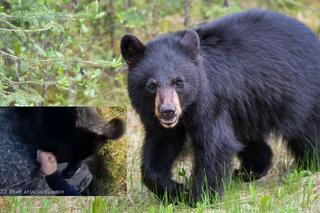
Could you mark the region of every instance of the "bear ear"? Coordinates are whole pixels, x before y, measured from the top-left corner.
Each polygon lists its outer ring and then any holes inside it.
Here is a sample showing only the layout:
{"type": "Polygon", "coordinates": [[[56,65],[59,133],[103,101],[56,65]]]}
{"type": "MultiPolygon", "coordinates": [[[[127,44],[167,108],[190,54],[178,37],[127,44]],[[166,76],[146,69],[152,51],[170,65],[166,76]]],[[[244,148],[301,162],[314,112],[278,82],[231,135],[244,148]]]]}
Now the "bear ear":
{"type": "Polygon", "coordinates": [[[146,46],[136,37],[130,34],[127,34],[123,36],[121,40],[121,53],[124,59],[129,66],[130,67],[131,67],[143,57],[146,50],[146,46]]]}
{"type": "Polygon", "coordinates": [[[181,40],[180,41],[181,44],[190,51],[191,56],[195,58],[198,56],[200,49],[200,42],[198,34],[193,30],[191,29],[187,29],[189,30],[186,30],[181,40]]]}

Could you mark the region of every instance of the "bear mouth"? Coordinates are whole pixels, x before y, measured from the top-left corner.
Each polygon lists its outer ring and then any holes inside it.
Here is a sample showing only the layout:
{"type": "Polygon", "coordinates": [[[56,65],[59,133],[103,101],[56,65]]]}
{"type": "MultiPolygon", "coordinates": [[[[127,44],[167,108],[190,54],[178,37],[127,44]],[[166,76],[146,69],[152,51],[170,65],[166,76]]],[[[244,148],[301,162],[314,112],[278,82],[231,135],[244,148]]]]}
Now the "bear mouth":
{"type": "Polygon", "coordinates": [[[159,119],[160,121],[160,123],[163,127],[168,128],[172,128],[176,126],[178,122],[178,116],[176,116],[174,117],[169,120],[161,118],[159,119]]]}

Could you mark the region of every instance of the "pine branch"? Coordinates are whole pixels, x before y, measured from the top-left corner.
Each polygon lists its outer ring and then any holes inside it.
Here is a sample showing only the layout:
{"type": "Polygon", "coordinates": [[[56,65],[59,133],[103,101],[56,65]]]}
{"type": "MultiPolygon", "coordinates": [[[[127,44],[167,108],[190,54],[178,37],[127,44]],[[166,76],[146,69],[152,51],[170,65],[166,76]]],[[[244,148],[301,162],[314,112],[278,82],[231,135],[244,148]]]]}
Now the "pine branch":
{"type": "Polygon", "coordinates": [[[44,84],[49,85],[56,85],[59,83],[56,81],[26,81],[18,82],[20,81],[15,81],[7,77],[5,74],[1,73],[0,72],[0,76],[3,78],[1,79],[7,82],[11,85],[15,85],[28,84],[40,85],[44,84]]]}
{"type": "Polygon", "coordinates": [[[33,59],[21,57],[8,53],[0,49],[0,53],[15,60],[30,61],[30,62],[41,63],[53,62],[58,61],[62,61],[75,63],[88,65],[88,66],[104,68],[108,67],[112,67],[121,65],[120,58],[111,62],[99,63],[81,59],[80,58],[68,59],[64,59],[60,57],[55,58],[41,59],[33,59]]]}
{"type": "Polygon", "coordinates": [[[19,13],[13,14],[8,15],[10,14],[1,13],[0,16],[0,20],[6,20],[11,19],[24,20],[26,21],[34,19],[43,20],[48,20],[52,21],[53,19],[59,21],[57,20],[61,21],[76,20],[81,18],[86,19],[94,19],[98,17],[101,18],[101,17],[106,15],[104,12],[97,14],[90,12],[84,12],[76,14],[59,13],[49,12],[42,13],[38,13],[27,11],[19,11],[19,13]]]}
{"type": "Polygon", "coordinates": [[[19,28],[15,29],[1,28],[0,27],[0,31],[13,32],[29,32],[33,33],[38,32],[47,31],[51,29],[52,27],[53,29],[53,25],[50,25],[45,28],[35,29],[23,29],[19,28]]]}

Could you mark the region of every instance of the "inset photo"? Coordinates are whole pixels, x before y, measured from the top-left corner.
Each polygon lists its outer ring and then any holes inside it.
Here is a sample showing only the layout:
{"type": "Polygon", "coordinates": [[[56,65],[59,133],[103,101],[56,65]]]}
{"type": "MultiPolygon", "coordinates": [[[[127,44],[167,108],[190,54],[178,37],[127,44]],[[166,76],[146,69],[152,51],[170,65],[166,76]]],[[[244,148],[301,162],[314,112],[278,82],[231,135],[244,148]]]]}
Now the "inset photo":
{"type": "Polygon", "coordinates": [[[0,109],[0,195],[56,195],[75,196],[79,195],[90,196],[125,196],[127,191],[127,137],[125,137],[127,109],[119,107],[101,107],[97,108],[91,107],[5,107],[0,109]]]}

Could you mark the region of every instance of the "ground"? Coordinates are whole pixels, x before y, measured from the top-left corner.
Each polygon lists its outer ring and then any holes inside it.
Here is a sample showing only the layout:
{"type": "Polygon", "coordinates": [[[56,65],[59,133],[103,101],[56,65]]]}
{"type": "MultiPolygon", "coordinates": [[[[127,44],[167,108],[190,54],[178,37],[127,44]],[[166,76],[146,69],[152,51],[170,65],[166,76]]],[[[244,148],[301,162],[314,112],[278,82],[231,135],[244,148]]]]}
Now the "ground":
{"type": "MultiPolygon", "coordinates": [[[[190,208],[183,204],[174,205],[160,202],[156,200],[152,194],[141,184],[140,179],[139,165],[140,159],[139,155],[143,137],[143,128],[139,121],[137,114],[129,109],[128,118],[128,173],[127,177],[128,187],[128,196],[108,197],[83,197],[79,198],[37,197],[24,198],[22,197],[8,197],[0,198],[0,209],[9,209],[13,212],[49,212],[70,212],[176,212],[283,212],[318,212],[320,204],[320,173],[312,173],[307,171],[297,172],[294,168],[294,163],[292,159],[281,142],[275,143],[275,140],[271,140],[274,155],[273,166],[268,175],[261,180],[249,183],[235,182],[228,185],[223,200],[211,205],[204,203],[198,204],[196,208],[190,208]]],[[[184,169],[187,175],[191,167],[186,163],[190,160],[188,156],[183,162],[176,165],[176,171],[180,171],[180,178],[178,174],[176,178],[184,180],[184,169]]]]}

